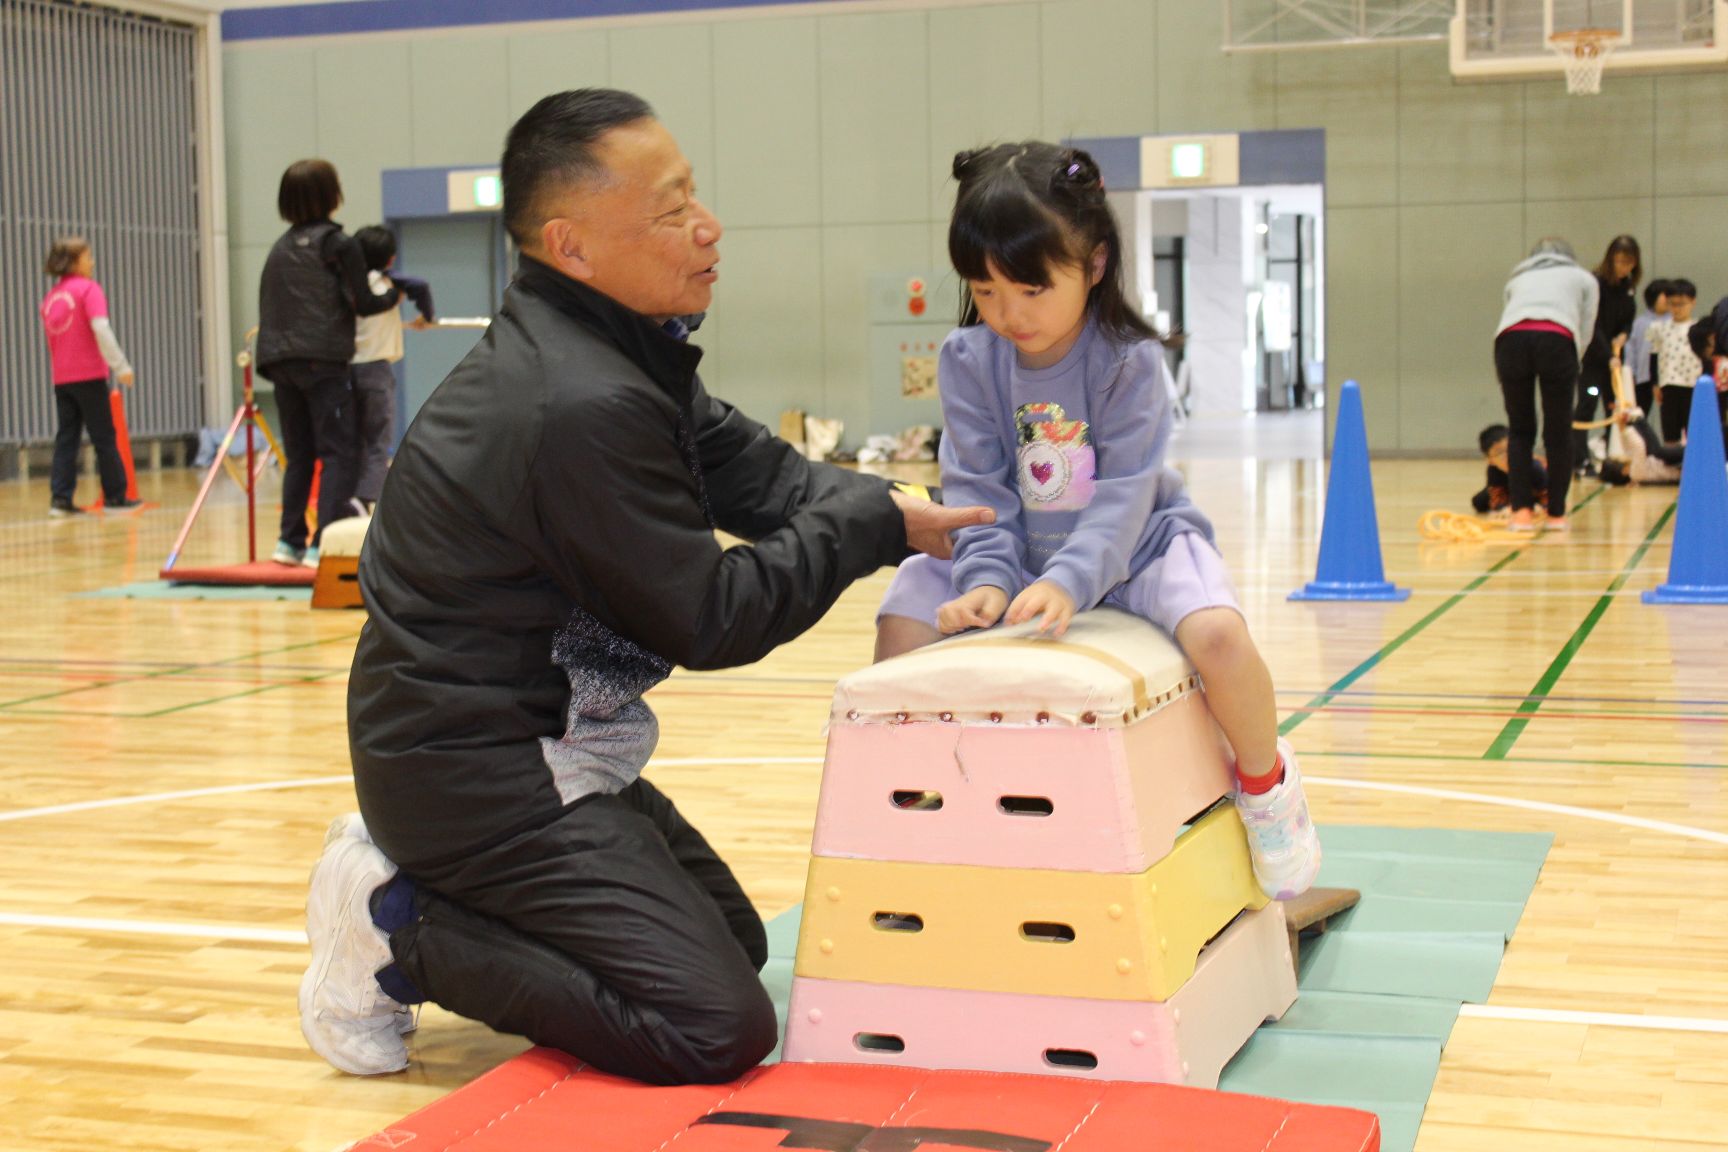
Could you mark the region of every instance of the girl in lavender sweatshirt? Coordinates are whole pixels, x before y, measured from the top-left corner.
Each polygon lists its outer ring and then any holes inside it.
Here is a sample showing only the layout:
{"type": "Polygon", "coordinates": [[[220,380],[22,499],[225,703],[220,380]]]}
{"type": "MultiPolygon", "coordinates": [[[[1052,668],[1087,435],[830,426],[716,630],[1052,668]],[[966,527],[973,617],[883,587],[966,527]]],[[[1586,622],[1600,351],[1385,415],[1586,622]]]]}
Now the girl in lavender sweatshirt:
{"type": "Polygon", "coordinates": [[[946,501],[994,508],[995,524],[960,530],[951,562],[920,556],[902,563],[878,613],[877,659],[884,659],[968,629],[1038,620],[1039,630],[1062,636],[1075,612],[1106,604],[1136,613],[1172,634],[1206,683],[1208,704],[1238,758],[1236,804],[1245,822],[1256,879],[1269,896],[1288,899],[1310,887],[1322,856],[1309,816],[1294,753],[1277,732],[1272,678],[1249,633],[1206,517],[1189,501],[1180,475],[1164,463],[1170,416],[1156,335],[1128,305],[1121,286],[1121,243],[1097,166],[1085,151],[1028,141],[960,153],[953,164],[959,190],[949,233],[949,256],[963,281],[961,326],[944,343],[938,368],[945,427],[939,456],[946,501]]]}

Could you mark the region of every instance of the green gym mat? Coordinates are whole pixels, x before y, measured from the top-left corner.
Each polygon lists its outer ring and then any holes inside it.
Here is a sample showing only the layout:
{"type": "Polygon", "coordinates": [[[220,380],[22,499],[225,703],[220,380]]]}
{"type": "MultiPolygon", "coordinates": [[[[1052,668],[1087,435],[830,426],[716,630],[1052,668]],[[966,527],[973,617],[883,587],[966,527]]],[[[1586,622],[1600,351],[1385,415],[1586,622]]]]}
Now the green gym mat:
{"type": "Polygon", "coordinates": [[[290,601],[309,603],[311,595],[310,586],[259,586],[176,584],[158,579],[131,583],[75,594],[75,598],[111,598],[177,600],[215,600],[290,601]]]}
{"type": "MultiPolygon", "coordinates": [[[[1383,1152],[1411,1152],[1443,1049],[1462,1002],[1484,1003],[1492,987],[1506,943],[1511,938],[1553,840],[1549,835],[1331,825],[1320,829],[1325,851],[1319,886],[1357,888],[1361,893],[1360,905],[1332,920],[1324,935],[1302,943],[1298,1000],[1281,1021],[1263,1026],[1223,1072],[1220,1089],[1315,1104],[1347,1106],[1375,1112],[1381,1118],[1383,1152]]],[[[785,1022],[801,908],[793,907],[767,924],[770,959],[761,976],[785,1022]]]]}

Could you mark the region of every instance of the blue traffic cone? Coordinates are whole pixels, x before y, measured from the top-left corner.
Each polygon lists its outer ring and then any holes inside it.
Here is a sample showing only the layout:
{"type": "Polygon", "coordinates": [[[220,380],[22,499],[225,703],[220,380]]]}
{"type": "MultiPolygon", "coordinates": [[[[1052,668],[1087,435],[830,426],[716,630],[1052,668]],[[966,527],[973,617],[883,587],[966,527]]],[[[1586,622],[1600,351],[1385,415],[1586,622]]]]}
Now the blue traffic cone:
{"type": "Polygon", "coordinates": [[[1728,475],[1714,378],[1703,375],[1693,389],[1668,581],[1642,594],[1643,602],[1655,604],[1728,604],[1728,475]]]}
{"type": "Polygon", "coordinates": [[[1384,577],[1359,384],[1348,379],[1341,388],[1316,579],[1287,597],[1291,600],[1345,600],[1400,601],[1409,597],[1411,590],[1397,588],[1384,577]]]}

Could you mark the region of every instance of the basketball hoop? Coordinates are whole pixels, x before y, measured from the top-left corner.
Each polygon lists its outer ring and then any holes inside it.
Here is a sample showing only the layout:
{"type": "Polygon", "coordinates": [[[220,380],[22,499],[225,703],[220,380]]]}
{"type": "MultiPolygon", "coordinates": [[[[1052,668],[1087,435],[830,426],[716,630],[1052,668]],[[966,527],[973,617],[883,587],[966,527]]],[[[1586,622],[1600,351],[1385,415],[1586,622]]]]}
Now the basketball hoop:
{"type": "Polygon", "coordinates": [[[1613,49],[1621,41],[1621,34],[1616,29],[1585,28],[1554,33],[1549,38],[1549,47],[1561,60],[1564,68],[1568,94],[1589,95],[1599,94],[1601,80],[1605,64],[1613,49]]]}

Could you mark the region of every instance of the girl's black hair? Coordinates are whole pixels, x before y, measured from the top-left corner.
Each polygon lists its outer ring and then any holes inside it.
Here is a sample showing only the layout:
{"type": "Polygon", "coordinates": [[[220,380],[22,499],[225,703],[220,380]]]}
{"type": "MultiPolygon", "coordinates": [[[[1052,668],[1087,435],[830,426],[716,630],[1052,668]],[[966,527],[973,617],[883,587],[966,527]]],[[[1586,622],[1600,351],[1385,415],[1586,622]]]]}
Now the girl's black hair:
{"type": "Polygon", "coordinates": [[[1019,284],[1050,286],[1050,268],[1064,266],[1090,269],[1092,254],[1102,246],[1106,257],[1101,279],[1089,291],[1087,307],[1102,329],[1120,341],[1161,338],[1129,304],[1122,285],[1121,238],[1106,197],[1100,170],[1088,152],[1043,142],[1028,141],[961,152],[954,157],[953,174],[959,185],[948,239],[950,260],[961,278],[960,325],[973,326],[981,321],[967,281],[989,279],[991,264],[1006,278],[1019,284]]]}
{"type": "Polygon", "coordinates": [[[1616,283],[1613,271],[1613,259],[1616,254],[1625,254],[1631,256],[1633,263],[1632,269],[1625,282],[1628,288],[1635,289],[1642,279],[1641,249],[1635,238],[1625,233],[1613,238],[1609,244],[1600,263],[1595,270],[1595,274],[1603,283],[1612,284],[1616,283]]]}
{"type": "Polygon", "coordinates": [[[1657,298],[1668,295],[1671,286],[1670,282],[1665,279],[1654,279],[1646,286],[1643,296],[1646,306],[1654,311],[1657,298]]]}

